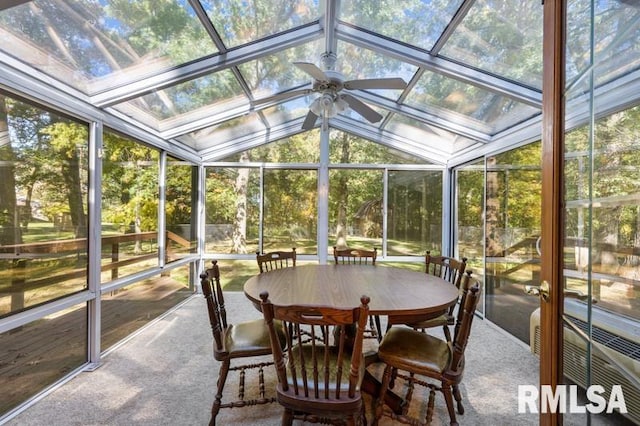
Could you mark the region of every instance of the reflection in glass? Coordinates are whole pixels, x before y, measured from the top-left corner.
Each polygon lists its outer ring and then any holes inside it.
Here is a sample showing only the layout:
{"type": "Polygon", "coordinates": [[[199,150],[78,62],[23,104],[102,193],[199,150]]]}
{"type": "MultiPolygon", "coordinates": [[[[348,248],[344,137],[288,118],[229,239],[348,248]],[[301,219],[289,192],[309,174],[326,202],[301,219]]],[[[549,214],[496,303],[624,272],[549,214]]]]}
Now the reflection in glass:
{"type": "MultiPolygon", "coordinates": [[[[454,257],[458,259],[467,258],[467,268],[473,271],[473,276],[481,280],[484,275],[484,230],[483,226],[484,216],[484,194],[485,190],[484,167],[484,159],[462,166],[455,170],[456,195],[455,202],[455,216],[456,222],[455,226],[456,234],[453,240],[455,244],[454,249],[454,257]]],[[[477,307],[480,312],[484,312],[484,304],[482,300],[477,307]]]]}
{"type": "Polygon", "coordinates": [[[101,310],[101,345],[102,351],[107,349],[193,294],[189,284],[189,264],[181,267],[169,270],[162,275],[139,282],[102,295],[101,310]]]}
{"type": "Polygon", "coordinates": [[[80,304],[9,331],[0,334],[0,415],[7,412],[87,362],[87,313],[86,304],[80,304]]]}
{"type": "Polygon", "coordinates": [[[87,288],[88,178],[88,126],[7,96],[0,94],[0,318],[79,291],[87,288]]]}
{"type": "MultiPolygon", "coordinates": [[[[212,253],[255,253],[258,249],[260,213],[260,170],[256,168],[228,168],[206,167],[205,216],[205,251],[212,253]]],[[[240,162],[246,162],[250,160],[246,151],[241,154],[240,162]]]]}
{"type": "Polygon", "coordinates": [[[264,170],[263,252],[278,250],[289,250],[293,247],[297,248],[297,254],[317,254],[317,170],[264,170]]]}
{"type": "Polygon", "coordinates": [[[180,161],[172,157],[168,156],[165,187],[166,195],[165,211],[167,235],[166,246],[166,256],[168,261],[178,259],[188,254],[197,252],[197,201],[195,189],[197,185],[197,167],[190,163],[180,161]]]}
{"type": "Polygon", "coordinates": [[[442,183],[443,175],[442,171],[390,171],[388,179],[387,218],[387,255],[422,256],[429,249],[435,254],[441,252],[442,236],[442,183]]]}
{"type": "Polygon", "coordinates": [[[530,332],[530,315],[539,305],[539,299],[525,294],[524,285],[539,285],[540,263],[540,255],[537,249],[537,243],[540,235],[541,171],[541,143],[534,143],[486,158],[485,253],[486,317],[524,342],[529,344],[530,332]]]}
{"type": "Polygon", "coordinates": [[[157,150],[148,148],[133,140],[110,131],[104,131],[104,151],[102,172],[102,283],[158,265],[158,195],[159,191],[158,172],[159,154],[157,150]]]}

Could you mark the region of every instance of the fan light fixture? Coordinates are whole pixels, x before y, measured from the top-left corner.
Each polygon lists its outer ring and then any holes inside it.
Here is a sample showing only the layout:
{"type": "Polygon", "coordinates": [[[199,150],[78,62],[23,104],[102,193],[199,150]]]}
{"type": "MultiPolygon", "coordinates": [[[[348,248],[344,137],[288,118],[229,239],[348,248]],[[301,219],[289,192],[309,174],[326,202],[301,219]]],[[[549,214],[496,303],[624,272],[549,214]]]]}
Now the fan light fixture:
{"type": "Polygon", "coordinates": [[[334,117],[348,108],[348,104],[343,100],[341,96],[328,93],[324,93],[321,97],[315,99],[310,105],[310,109],[315,115],[330,118],[334,117]]]}

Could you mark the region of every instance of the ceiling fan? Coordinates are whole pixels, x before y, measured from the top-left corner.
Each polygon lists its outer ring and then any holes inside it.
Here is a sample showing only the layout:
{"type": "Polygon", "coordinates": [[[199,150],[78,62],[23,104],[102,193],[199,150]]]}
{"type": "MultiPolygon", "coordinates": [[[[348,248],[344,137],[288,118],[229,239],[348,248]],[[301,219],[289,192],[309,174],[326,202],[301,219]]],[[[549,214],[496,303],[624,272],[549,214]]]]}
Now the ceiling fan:
{"type": "Polygon", "coordinates": [[[362,89],[404,89],[408,85],[402,78],[382,78],[346,80],[340,72],[333,70],[333,65],[335,61],[335,55],[323,55],[323,60],[326,70],[322,70],[313,63],[301,62],[293,62],[294,65],[311,76],[314,80],[312,88],[290,91],[259,100],[258,103],[265,103],[294,97],[315,92],[322,94],[312,102],[308,113],[301,127],[306,130],[312,129],[318,117],[324,116],[330,118],[344,111],[349,107],[370,122],[375,123],[381,120],[382,116],[363,102],[351,94],[343,92],[347,90],[362,89]]]}

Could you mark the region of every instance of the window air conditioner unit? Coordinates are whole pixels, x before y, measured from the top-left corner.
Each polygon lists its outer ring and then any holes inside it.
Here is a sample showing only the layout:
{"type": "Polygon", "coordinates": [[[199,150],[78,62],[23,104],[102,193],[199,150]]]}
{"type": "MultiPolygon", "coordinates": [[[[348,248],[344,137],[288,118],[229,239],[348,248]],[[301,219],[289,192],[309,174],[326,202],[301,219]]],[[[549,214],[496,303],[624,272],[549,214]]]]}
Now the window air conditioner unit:
{"type": "MultiPolygon", "coordinates": [[[[605,354],[623,366],[636,377],[640,377],[640,323],[600,309],[594,308],[592,312],[592,337],[605,354]]],[[[640,426],[640,389],[632,384],[620,371],[619,367],[596,350],[592,350],[591,384],[603,385],[607,393],[601,395],[608,400],[610,396],[610,391],[613,385],[621,385],[628,414],[621,414],[640,426]]],[[[583,388],[587,386],[586,371],[587,367],[586,356],[586,344],[582,338],[565,324],[564,333],[564,362],[563,367],[564,375],[572,381],[583,388]]],[[[584,306],[580,307],[578,301],[568,300],[565,304],[565,315],[570,316],[573,322],[587,334],[588,324],[584,315],[584,306]]],[[[530,321],[530,347],[532,352],[539,355],[540,351],[540,307],[531,314],[530,321]]]]}

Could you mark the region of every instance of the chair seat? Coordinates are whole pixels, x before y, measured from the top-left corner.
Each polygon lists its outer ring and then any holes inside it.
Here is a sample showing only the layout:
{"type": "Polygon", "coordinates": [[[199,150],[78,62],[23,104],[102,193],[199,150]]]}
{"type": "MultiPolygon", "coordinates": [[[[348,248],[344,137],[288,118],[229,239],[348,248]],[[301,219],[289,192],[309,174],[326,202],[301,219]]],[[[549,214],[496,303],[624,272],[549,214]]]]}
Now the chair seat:
{"type": "MultiPolygon", "coordinates": [[[[267,355],[271,355],[271,344],[268,330],[263,319],[255,319],[257,320],[248,321],[236,324],[230,324],[225,331],[225,346],[227,354],[232,358],[237,357],[267,355]]],[[[282,327],[276,327],[278,333],[283,334],[282,327]]],[[[283,335],[281,340],[284,341],[283,335]]]]}
{"type": "Polygon", "coordinates": [[[440,326],[447,326],[454,325],[454,318],[447,314],[443,314],[437,317],[420,321],[414,323],[406,324],[409,326],[416,329],[421,329],[432,328],[440,326]]]}
{"type": "Polygon", "coordinates": [[[451,357],[451,349],[448,342],[425,333],[402,327],[393,327],[387,331],[378,349],[378,355],[381,361],[398,369],[411,371],[418,374],[436,371],[442,372],[448,367],[451,357]]]}
{"type": "MultiPolygon", "coordinates": [[[[336,378],[338,370],[338,347],[331,347],[328,356],[329,365],[331,366],[330,374],[328,379],[329,383],[329,388],[335,392],[336,387],[335,383],[337,382],[336,378]]],[[[343,354],[342,359],[342,377],[340,381],[340,391],[348,392],[349,382],[345,378],[349,375],[351,363],[351,357],[347,354],[343,354]]],[[[315,386],[314,371],[312,370],[313,364],[308,362],[306,371],[307,375],[306,380],[309,388],[313,390],[315,386]]],[[[356,389],[359,391],[365,372],[364,356],[361,356],[360,368],[359,369],[356,389]]],[[[295,362],[299,362],[300,356],[300,346],[292,347],[291,355],[288,360],[288,363],[295,362]]],[[[305,360],[309,361],[313,355],[311,345],[302,345],[302,356],[305,360]]],[[[323,392],[325,388],[325,377],[318,377],[318,389],[323,392]]],[[[288,375],[288,380],[290,387],[290,393],[293,392],[293,379],[288,375]]],[[[303,386],[303,381],[301,377],[297,377],[298,386],[303,386]]],[[[316,353],[324,354],[324,347],[318,352],[317,349],[320,345],[316,345],[316,353]]]]}

